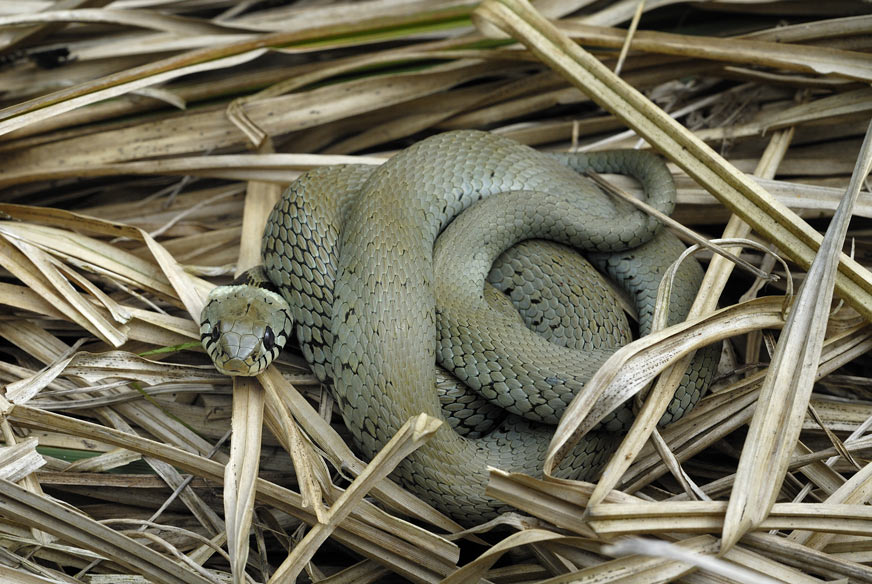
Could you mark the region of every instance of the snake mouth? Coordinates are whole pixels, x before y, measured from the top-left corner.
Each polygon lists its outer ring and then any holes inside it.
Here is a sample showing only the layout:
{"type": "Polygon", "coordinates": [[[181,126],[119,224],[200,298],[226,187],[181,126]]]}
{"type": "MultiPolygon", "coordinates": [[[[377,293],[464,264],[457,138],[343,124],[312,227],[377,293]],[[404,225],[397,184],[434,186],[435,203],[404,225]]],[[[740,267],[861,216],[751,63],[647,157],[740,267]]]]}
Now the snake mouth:
{"type": "Polygon", "coordinates": [[[251,376],[256,374],[258,372],[252,371],[252,366],[244,361],[244,360],[236,358],[232,358],[220,364],[216,364],[216,368],[222,373],[226,375],[237,376],[251,376]]]}

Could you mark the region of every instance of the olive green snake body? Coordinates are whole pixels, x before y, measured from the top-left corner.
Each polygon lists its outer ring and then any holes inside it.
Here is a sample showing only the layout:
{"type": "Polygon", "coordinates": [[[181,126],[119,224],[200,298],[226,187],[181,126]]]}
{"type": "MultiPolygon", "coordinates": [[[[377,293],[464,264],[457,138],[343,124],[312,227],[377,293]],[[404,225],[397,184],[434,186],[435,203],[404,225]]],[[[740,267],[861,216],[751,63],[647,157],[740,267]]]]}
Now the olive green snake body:
{"type": "MultiPolygon", "coordinates": [[[[652,155],[619,153],[551,156],[487,132],[456,131],[430,137],[396,154],[379,168],[350,166],[310,170],[290,187],[270,216],[263,240],[264,270],[274,288],[266,303],[271,306],[283,298],[290,306],[302,350],[319,379],[330,381],[345,423],[362,453],[371,458],[411,416],[424,412],[438,418],[443,414],[433,384],[435,358],[488,400],[513,412],[499,427],[476,439],[466,438],[444,423],[434,438],[400,463],[393,477],[437,507],[465,524],[483,521],[506,508],[484,494],[489,467],[539,474],[552,430],[538,422],[555,423],[574,396],[623,338],[610,315],[591,319],[579,311],[563,313],[557,321],[590,320],[595,324],[562,347],[541,339],[508,314],[494,314],[483,284],[493,261],[509,246],[523,239],[544,238],[591,250],[590,259],[633,295],[640,314],[640,331],[646,333],[660,276],[684,246],[648,216],[615,203],[579,173],[591,166],[599,172],[629,173],[642,181],[650,204],[668,214],[674,204],[674,186],[665,165],[652,155]],[[438,295],[440,318],[450,304],[453,320],[436,319],[438,295]],[[601,336],[612,338],[611,347],[596,347],[601,336]],[[473,300],[452,300],[457,293],[471,295],[473,300]],[[443,274],[434,282],[434,263],[443,274]],[[433,249],[438,235],[452,222],[433,249]]],[[[563,476],[589,479],[617,441],[613,431],[627,428],[632,414],[625,406],[581,442],[559,467],[563,476]]],[[[662,422],[679,417],[694,404],[709,383],[714,370],[714,353],[702,352],[691,368],[662,422]]],[[[216,356],[222,332],[232,330],[229,317],[204,313],[201,329],[204,345],[220,369],[232,374],[256,374],[270,358],[254,357],[261,365],[243,372],[243,355],[228,368],[228,358],[216,356]]],[[[682,267],[672,294],[670,321],[683,319],[699,284],[702,270],[692,262],[682,267]]],[[[250,352],[274,353],[275,337],[288,335],[267,325],[266,315],[258,315],[251,333],[238,333],[233,346],[252,345],[250,352]]],[[[247,291],[240,288],[242,313],[255,313],[247,291]]],[[[514,297],[514,286],[510,275],[503,287],[514,297]]],[[[527,325],[540,322],[528,316],[527,325]]]]}

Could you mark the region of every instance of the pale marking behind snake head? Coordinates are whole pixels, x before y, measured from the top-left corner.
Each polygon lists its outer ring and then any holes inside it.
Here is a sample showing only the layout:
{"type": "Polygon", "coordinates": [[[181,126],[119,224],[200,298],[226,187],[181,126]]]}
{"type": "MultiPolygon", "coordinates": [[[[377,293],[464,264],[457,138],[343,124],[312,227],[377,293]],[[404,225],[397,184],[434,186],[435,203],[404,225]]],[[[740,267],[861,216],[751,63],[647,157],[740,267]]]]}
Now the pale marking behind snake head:
{"type": "Polygon", "coordinates": [[[264,287],[263,281],[247,272],[229,285],[217,287],[210,292],[206,305],[201,314],[200,336],[202,345],[219,371],[224,374],[238,376],[251,376],[259,374],[280,354],[291,333],[293,323],[290,308],[278,293],[264,287]]]}

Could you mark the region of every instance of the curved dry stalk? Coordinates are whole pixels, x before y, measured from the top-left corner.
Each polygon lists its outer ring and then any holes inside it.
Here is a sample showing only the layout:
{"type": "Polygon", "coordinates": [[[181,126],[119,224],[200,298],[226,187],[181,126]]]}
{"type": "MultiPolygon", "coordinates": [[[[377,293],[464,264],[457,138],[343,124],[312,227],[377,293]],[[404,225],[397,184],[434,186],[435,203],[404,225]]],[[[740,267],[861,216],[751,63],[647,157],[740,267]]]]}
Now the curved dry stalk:
{"type": "MultiPolygon", "coordinates": [[[[708,316],[681,323],[638,339],[616,351],[586,384],[585,391],[574,398],[559,422],[546,456],[544,468],[546,475],[551,475],[564,455],[588,432],[614,408],[642,389],[663,370],[697,349],[726,338],[761,328],[780,328],[783,324],[784,297],[765,297],[722,309],[708,316]]],[[[597,493],[600,500],[606,493],[597,493]]]]}
{"type": "MultiPolygon", "coordinates": [[[[750,421],[753,414],[760,386],[767,371],[759,371],[702,400],[691,413],[663,430],[663,435],[671,449],[681,462],[688,459],[750,421]]],[[[872,349],[872,333],[866,328],[861,328],[848,335],[830,338],[826,340],[827,354],[822,357],[818,367],[818,379],[828,375],[844,364],[872,349]]],[[[666,472],[657,454],[645,445],[641,450],[635,462],[616,486],[627,492],[634,493],[666,472]]],[[[734,478],[730,476],[718,481],[719,488],[728,488],[734,478]]],[[[851,449],[863,449],[863,442],[848,442],[851,449]]],[[[824,454],[818,454],[812,460],[824,457],[824,454]]],[[[797,463],[792,463],[791,468],[797,468],[797,463]]]]}
{"type": "Polygon", "coordinates": [[[757,410],[752,420],[740,460],[724,526],[723,544],[727,550],[738,541],[744,533],[765,520],[776,499],[794,447],[799,437],[801,425],[811,394],[826,330],[827,319],[820,317],[830,311],[836,272],[853,205],[866,178],[872,168],[872,124],[870,124],[848,190],[829,227],[823,243],[800,290],[779,341],[761,391],[757,410]]]}
{"type": "Polygon", "coordinates": [[[528,529],[505,538],[485,552],[476,559],[457,570],[440,584],[461,584],[467,582],[476,582],[485,577],[488,570],[507,552],[519,547],[550,541],[559,541],[563,543],[569,543],[576,542],[579,538],[560,535],[550,530],[528,529]]]}

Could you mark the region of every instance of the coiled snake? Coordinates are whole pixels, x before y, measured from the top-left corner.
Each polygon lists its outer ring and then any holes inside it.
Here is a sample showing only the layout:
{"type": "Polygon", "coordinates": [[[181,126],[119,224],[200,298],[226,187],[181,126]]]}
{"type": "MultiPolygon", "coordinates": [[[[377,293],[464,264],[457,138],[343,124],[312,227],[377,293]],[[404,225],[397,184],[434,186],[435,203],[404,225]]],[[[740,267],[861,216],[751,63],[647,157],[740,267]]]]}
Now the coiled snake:
{"type": "MultiPolygon", "coordinates": [[[[619,317],[599,314],[600,307],[557,314],[553,331],[572,319],[588,321],[588,330],[569,343],[581,351],[546,342],[519,323],[519,318],[489,308],[501,301],[481,291],[492,262],[505,249],[521,239],[544,238],[591,250],[590,259],[633,296],[640,314],[640,331],[646,333],[661,273],[684,247],[653,219],[614,202],[579,173],[590,167],[600,172],[628,173],[642,182],[650,204],[668,214],[674,204],[674,186],[665,165],[652,155],[636,152],[551,156],[490,133],[458,130],[434,136],[401,151],[380,167],[345,166],[311,170],[290,186],[270,216],[263,238],[263,267],[232,286],[215,289],[202,316],[201,331],[204,346],[220,370],[231,375],[256,375],[277,355],[290,333],[291,312],[303,352],[319,379],[330,382],[345,422],[363,455],[372,456],[410,416],[423,412],[440,417],[440,402],[435,391],[434,359],[438,359],[489,401],[513,412],[498,427],[478,438],[464,437],[445,423],[434,438],[400,464],[393,476],[438,508],[467,524],[487,519],[505,507],[484,494],[489,466],[532,474],[540,473],[551,430],[538,422],[556,422],[575,393],[624,338],[619,317]],[[451,224],[434,249],[437,237],[461,211],[482,200],[451,224]],[[257,279],[265,273],[265,286],[252,289],[245,280],[257,279]],[[438,269],[454,273],[434,279],[434,261],[438,269]],[[597,349],[598,335],[610,346],[597,349]]],[[[562,463],[560,473],[572,477],[589,478],[616,442],[613,432],[626,427],[631,411],[625,406],[584,439],[562,463]]],[[[705,390],[715,366],[712,351],[699,354],[663,421],[681,416],[705,390]]],[[[682,319],[699,285],[702,270],[692,262],[681,269],[670,303],[672,322],[682,319]]],[[[505,256],[499,270],[510,274],[502,286],[516,296],[517,284],[540,275],[516,274],[505,256]]],[[[580,290],[581,296],[608,296],[605,292],[580,290]]],[[[486,414],[472,414],[478,432],[486,414]]],[[[468,395],[446,415],[467,407],[468,395]]],[[[533,259],[531,269],[552,270],[533,259]]],[[[528,325],[542,324],[537,317],[527,315],[528,325]]],[[[564,275],[551,277],[565,288],[564,275]]]]}

